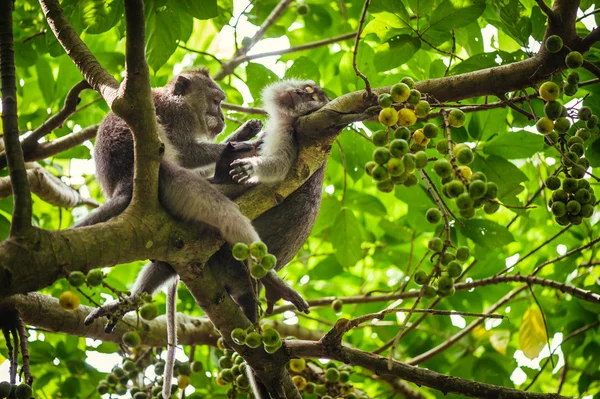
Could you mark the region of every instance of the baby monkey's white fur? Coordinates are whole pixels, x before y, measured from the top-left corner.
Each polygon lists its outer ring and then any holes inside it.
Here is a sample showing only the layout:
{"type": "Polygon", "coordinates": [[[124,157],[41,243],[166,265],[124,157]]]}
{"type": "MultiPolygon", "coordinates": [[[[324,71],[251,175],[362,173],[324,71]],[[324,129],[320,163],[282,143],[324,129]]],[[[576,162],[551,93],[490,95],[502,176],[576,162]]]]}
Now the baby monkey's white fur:
{"type": "Polygon", "coordinates": [[[298,148],[294,134],[294,125],[297,119],[324,106],[329,100],[321,88],[313,81],[289,79],[278,82],[268,86],[262,91],[262,99],[268,118],[263,134],[263,143],[260,148],[258,156],[235,160],[231,165],[230,176],[239,183],[274,183],[284,180],[297,158],[298,148]]]}

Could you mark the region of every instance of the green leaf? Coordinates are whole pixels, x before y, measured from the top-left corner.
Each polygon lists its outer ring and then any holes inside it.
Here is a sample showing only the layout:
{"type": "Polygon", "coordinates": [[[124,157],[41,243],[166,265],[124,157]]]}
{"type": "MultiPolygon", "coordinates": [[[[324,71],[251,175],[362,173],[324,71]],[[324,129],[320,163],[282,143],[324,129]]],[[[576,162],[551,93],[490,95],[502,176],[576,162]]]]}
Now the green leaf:
{"type": "Polygon", "coordinates": [[[41,57],[37,61],[36,66],[36,70],[38,77],[38,84],[46,105],[49,107],[53,102],[55,100],[54,79],[51,67],[47,60],[41,57]]]}
{"type": "MultiPolygon", "coordinates": [[[[431,13],[434,1],[432,0],[408,0],[408,4],[415,15],[422,16],[426,16],[431,13]]],[[[401,2],[396,2],[399,3],[401,2]]]]}
{"type": "Polygon", "coordinates": [[[66,379],[62,384],[60,390],[61,394],[66,397],[71,397],[75,398],[80,396],[81,391],[80,386],[80,381],[78,377],[71,376],[66,379]]]}
{"type": "Polygon", "coordinates": [[[330,255],[321,261],[310,270],[308,274],[311,280],[328,280],[344,272],[344,269],[337,259],[335,255],[330,255]]]}
{"type": "Polygon", "coordinates": [[[377,47],[376,54],[374,61],[375,68],[379,72],[387,71],[396,68],[410,60],[413,56],[421,47],[421,41],[408,35],[403,35],[392,38],[387,42],[377,47]]]}
{"type": "Polygon", "coordinates": [[[147,1],[146,24],[146,54],[148,65],[156,72],[166,63],[177,48],[177,41],[180,36],[180,20],[178,15],[172,7],[166,6],[156,8],[154,1],[147,1]]]}
{"type": "Polygon", "coordinates": [[[476,20],[485,11],[485,0],[446,0],[436,7],[431,16],[429,21],[431,28],[438,30],[450,30],[456,27],[464,26],[476,20]]]}
{"type": "Polygon", "coordinates": [[[494,135],[502,135],[508,132],[507,119],[508,112],[506,108],[500,108],[496,109],[493,109],[486,112],[477,112],[471,115],[471,119],[468,125],[468,133],[474,140],[485,140],[494,135]]]}
{"type": "Polygon", "coordinates": [[[332,226],[335,220],[336,216],[340,213],[342,206],[340,202],[334,197],[328,197],[323,199],[321,205],[318,216],[315,222],[313,229],[312,234],[317,234],[328,228],[332,226]]]}
{"type": "Polygon", "coordinates": [[[346,194],[345,203],[346,205],[354,210],[364,213],[368,213],[373,215],[381,217],[387,215],[387,210],[385,206],[380,199],[374,196],[357,191],[351,190],[347,190],[346,194]]]}
{"type": "Polygon", "coordinates": [[[81,21],[85,28],[87,33],[94,34],[98,34],[106,32],[118,23],[122,16],[124,8],[123,0],[86,0],[78,5],[81,13],[81,21]]]}
{"type": "Polygon", "coordinates": [[[335,257],[342,266],[352,266],[364,256],[361,248],[362,239],[360,226],[356,218],[351,210],[347,208],[343,208],[336,218],[330,232],[330,240],[335,250],[335,257]]]}
{"type": "Polygon", "coordinates": [[[187,13],[195,18],[203,20],[204,19],[209,19],[217,16],[218,12],[217,1],[215,0],[172,0],[174,6],[178,9],[187,13]]]}
{"type": "Polygon", "coordinates": [[[586,158],[589,160],[592,167],[596,167],[600,166],[600,137],[591,140],[593,141],[588,141],[585,153],[586,158]]]}
{"type": "Polygon", "coordinates": [[[528,132],[523,130],[517,132],[513,132],[501,135],[492,140],[485,143],[482,147],[484,152],[491,155],[497,155],[507,159],[523,159],[528,158],[538,152],[543,150],[543,135],[528,132]]]}
{"type": "Polygon", "coordinates": [[[498,193],[498,198],[502,199],[503,196],[513,192],[520,183],[529,180],[527,176],[518,168],[512,163],[503,158],[496,155],[491,155],[485,158],[478,153],[476,153],[475,159],[471,167],[474,170],[478,170],[486,174],[488,180],[497,184],[499,188],[498,193]]]}
{"type": "Polygon", "coordinates": [[[479,219],[468,219],[463,220],[464,226],[459,225],[460,232],[477,244],[481,245],[488,248],[495,248],[504,246],[514,241],[514,237],[508,230],[508,229],[491,220],[479,219]]]}
{"type": "Polygon", "coordinates": [[[54,347],[49,343],[45,341],[34,341],[29,343],[29,350],[30,360],[31,364],[37,364],[50,363],[54,360],[56,356],[56,352],[54,347]]]}
{"type": "Polygon", "coordinates": [[[488,7],[484,15],[485,19],[500,30],[514,39],[520,46],[527,46],[529,38],[532,32],[532,24],[530,19],[526,16],[524,16],[525,8],[519,0],[496,0],[493,7],[488,7]]]}
{"type": "Polygon", "coordinates": [[[116,344],[111,342],[103,342],[95,348],[91,348],[88,350],[92,350],[101,353],[109,354],[112,353],[117,353],[119,350],[119,345],[116,344]]]}
{"type": "MultiPolygon", "coordinates": [[[[339,137],[338,140],[343,149],[345,157],[347,172],[352,179],[356,182],[365,175],[365,164],[372,160],[373,154],[375,147],[370,141],[361,136],[356,132],[351,129],[345,129],[339,137]]],[[[339,153],[339,148],[334,148],[332,158],[335,159],[343,165],[343,162],[339,153]]],[[[364,135],[364,130],[360,133],[364,135]]]]}
{"type": "Polygon", "coordinates": [[[260,64],[252,63],[248,63],[246,70],[246,74],[249,78],[247,79],[246,83],[254,99],[256,104],[261,104],[260,95],[263,88],[269,84],[278,80],[277,75],[267,68],[260,64]]]}
{"type": "Polygon", "coordinates": [[[319,68],[315,62],[309,58],[305,56],[301,56],[295,60],[291,67],[287,69],[284,78],[309,79],[319,83],[320,77],[319,68]]]}

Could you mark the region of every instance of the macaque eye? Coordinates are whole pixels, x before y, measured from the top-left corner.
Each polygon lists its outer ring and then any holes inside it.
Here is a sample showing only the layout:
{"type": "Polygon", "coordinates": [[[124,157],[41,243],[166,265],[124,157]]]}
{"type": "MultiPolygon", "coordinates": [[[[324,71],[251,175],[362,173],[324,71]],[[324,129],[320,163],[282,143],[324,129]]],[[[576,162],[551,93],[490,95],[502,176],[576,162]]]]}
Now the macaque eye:
{"type": "Polygon", "coordinates": [[[220,105],[221,101],[220,99],[214,99],[214,103],[218,106],[220,105]]]}
{"type": "Polygon", "coordinates": [[[309,93],[313,93],[314,91],[314,89],[310,86],[308,86],[304,88],[305,92],[309,93]]]}

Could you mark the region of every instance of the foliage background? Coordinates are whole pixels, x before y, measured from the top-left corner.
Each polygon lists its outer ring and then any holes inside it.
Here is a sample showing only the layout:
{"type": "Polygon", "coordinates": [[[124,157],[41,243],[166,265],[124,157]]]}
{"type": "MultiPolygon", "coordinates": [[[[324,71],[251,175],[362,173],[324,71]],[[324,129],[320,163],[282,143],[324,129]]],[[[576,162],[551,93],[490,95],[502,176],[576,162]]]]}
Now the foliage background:
{"type": "MultiPolygon", "coordinates": [[[[363,169],[375,148],[368,138],[380,125],[369,122],[352,125],[340,135],[327,166],[321,212],[308,242],[281,274],[308,299],[395,291],[407,277],[407,268],[426,256],[428,240],[437,234],[436,227],[425,222],[424,212],[434,205],[422,185],[411,188],[400,187],[390,194],[379,193],[363,169]]],[[[526,59],[539,49],[547,20],[535,0],[373,0],[358,51],[358,65],[374,87],[392,85],[406,75],[421,80],[463,73],[526,59]],[[447,68],[450,50],[461,58],[447,68]]],[[[233,52],[233,26],[246,3],[223,0],[147,0],[146,4],[147,56],[152,72],[152,86],[160,86],[181,69],[204,64],[214,74],[233,52]],[[211,54],[217,58],[189,51],[181,46],[211,54]]],[[[452,233],[457,245],[469,245],[476,263],[469,272],[467,281],[490,277],[537,248],[514,272],[529,274],[539,264],[575,248],[598,236],[598,215],[579,226],[574,226],[551,243],[545,242],[562,229],[552,219],[545,205],[549,191],[534,199],[535,210],[502,209],[496,214],[465,221],[465,227],[453,225],[452,233]]],[[[556,166],[557,152],[544,146],[543,139],[524,116],[506,107],[491,111],[469,114],[464,128],[453,130],[453,140],[477,145],[473,169],[482,171],[500,186],[499,200],[510,205],[523,205],[556,166]]],[[[524,357],[519,331],[529,319],[523,317],[528,308],[537,306],[531,292],[526,291],[497,312],[508,316],[501,321],[490,320],[453,346],[420,366],[451,375],[522,389],[537,375],[549,352],[546,347],[534,361],[524,357]]],[[[68,89],[83,78],[49,30],[36,1],[17,0],[15,8],[15,37],[20,128],[25,132],[38,126],[61,108],[68,89]]],[[[555,367],[547,365],[530,390],[554,393],[562,376],[562,394],[575,397],[598,397],[600,390],[600,338],[597,327],[561,345],[561,340],[572,331],[599,320],[599,306],[583,302],[552,289],[534,286],[533,291],[546,317],[551,347],[555,349],[555,367]],[[560,376],[566,362],[569,372],[560,376]]],[[[331,45],[245,63],[220,82],[231,103],[260,107],[259,93],[263,86],[279,78],[298,77],[316,80],[332,98],[364,87],[352,68],[352,39],[331,45]]],[[[116,361],[117,345],[31,329],[30,349],[35,392],[41,397],[95,397],[95,385],[116,361]]],[[[294,3],[270,29],[257,47],[272,50],[273,43],[293,46],[356,31],[363,1],[311,0],[307,16],[297,15],[294,3]]],[[[123,71],[125,42],[122,1],[66,0],[61,3],[68,18],[95,56],[119,80],[123,71]]],[[[88,142],[41,162],[45,168],[87,196],[104,201],[90,165],[92,143],[88,142]]],[[[471,320],[458,316],[431,316],[399,342],[397,358],[407,360],[447,340],[471,320]]],[[[540,276],[600,293],[596,248],[548,265],[540,276]]],[[[326,332],[339,317],[350,318],[384,309],[385,302],[345,306],[338,316],[329,307],[315,308],[308,319],[289,311],[272,318],[326,332]]],[[[499,284],[458,293],[438,304],[437,309],[483,312],[510,291],[515,285],[499,284]]],[[[344,341],[369,352],[395,336],[404,317],[401,313],[351,331],[344,341]]],[[[46,138],[51,140],[99,122],[108,110],[96,92],[83,91],[80,110],[46,138]]],[[[43,229],[64,229],[89,211],[82,206],[71,210],[56,208],[34,196],[34,222],[43,229]]],[[[277,1],[257,0],[244,15],[237,36],[238,45],[262,23],[277,1]]],[[[393,388],[357,368],[351,381],[374,397],[393,397],[393,388]]],[[[143,261],[107,269],[109,284],[124,290],[132,283],[143,261]]],[[[226,397],[226,391],[205,375],[194,374],[195,397],[226,397]]],[[[596,112],[600,112],[600,86],[588,85],[576,94],[596,112]]],[[[7,238],[12,211],[12,197],[0,201],[0,238],[7,238]]],[[[185,288],[180,287],[178,310],[193,315],[202,314],[185,288]]],[[[215,370],[216,349],[202,346],[196,352],[209,372],[215,370]]],[[[600,166],[600,138],[588,144],[586,154],[594,167],[600,166]]],[[[576,24],[582,37],[597,25],[598,13],[576,24]]],[[[55,297],[68,288],[65,279],[42,291],[55,297]]],[[[533,341],[545,341],[545,332],[527,325],[533,341]]],[[[427,397],[442,397],[443,393],[411,385],[427,397]]],[[[600,61],[597,44],[586,55],[587,61],[600,61]]],[[[598,5],[590,0],[582,0],[580,14],[598,5]]],[[[257,115],[229,112],[229,117],[244,120],[257,115]]],[[[110,298],[110,292],[97,289],[95,298],[110,298]]],[[[534,100],[533,107],[540,116],[543,103],[534,100]]],[[[582,82],[595,76],[580,69],[582,82]]],[[[8,361],[3,362],[0,375],[7,375],[8,361]]],[[[224,136],[238,125],[230,121],[224,136]]],[[[487,99],[477,98],[462,102],[483,103],[487,99]]],[[[422,267],[429,272],[432,265],[426,259],[422,267]]],[[[6,357],[5,344],[0,342],[0,353],[6,357]]],[[[156,297],[164,311],[164,295],[156,297]]]]}

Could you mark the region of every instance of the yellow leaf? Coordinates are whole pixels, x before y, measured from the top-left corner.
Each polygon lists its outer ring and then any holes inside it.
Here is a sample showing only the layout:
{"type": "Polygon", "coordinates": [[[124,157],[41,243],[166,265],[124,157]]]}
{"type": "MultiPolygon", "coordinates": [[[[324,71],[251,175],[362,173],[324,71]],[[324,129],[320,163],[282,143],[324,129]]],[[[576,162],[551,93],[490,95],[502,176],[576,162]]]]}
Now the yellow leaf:
{"type": "Polygon", "coordinates": [[[503,355],[506,355],[507,348],[510,340],[510,331],[506,330],[499,330],[492,333],[489,338],[490,343],[494,349],[503,355]]]}
{"type": "Polygon", "coordinates": [[[547,337],[542,314],[538,307],[532,306],[524,314],[519,333],[519,344],[526,357],[530,359],[535,359],[539,354],[547,342],[547,337]]]}
{"type": "Polygon", "coordinates": [[[476,326],[472,333],[475,338],[477,339],[481,339],[485,337],[488,333],[488,331],[481,325],[477,325],[479,326],[476,326]]]}

